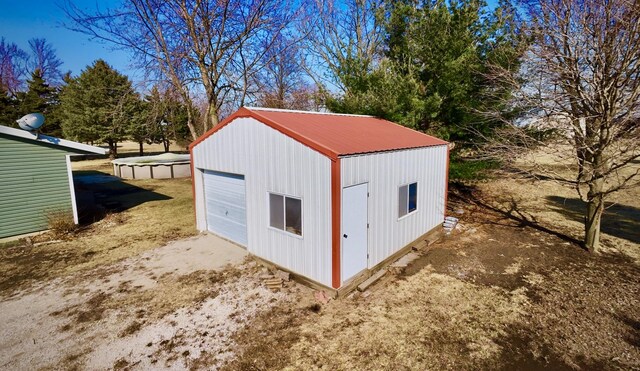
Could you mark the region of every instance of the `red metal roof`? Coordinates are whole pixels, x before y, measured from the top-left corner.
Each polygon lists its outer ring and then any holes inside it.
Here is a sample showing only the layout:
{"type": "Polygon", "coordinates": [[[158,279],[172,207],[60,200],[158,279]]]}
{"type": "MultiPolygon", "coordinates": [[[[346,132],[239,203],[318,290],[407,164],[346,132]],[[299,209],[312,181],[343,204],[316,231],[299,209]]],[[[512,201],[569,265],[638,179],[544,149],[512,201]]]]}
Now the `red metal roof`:
{"type": "Polygon", "coordinates": [[[298,111],[276,110],[257,108],[241,108],[192,144],[192,147],[238,117],[252,117],[315,149],[331,158],[336,158],[339,156],[443,145],[447,145],[446,141],[430,136],[389,121],[369,116],[347,115],[298,111]]]}

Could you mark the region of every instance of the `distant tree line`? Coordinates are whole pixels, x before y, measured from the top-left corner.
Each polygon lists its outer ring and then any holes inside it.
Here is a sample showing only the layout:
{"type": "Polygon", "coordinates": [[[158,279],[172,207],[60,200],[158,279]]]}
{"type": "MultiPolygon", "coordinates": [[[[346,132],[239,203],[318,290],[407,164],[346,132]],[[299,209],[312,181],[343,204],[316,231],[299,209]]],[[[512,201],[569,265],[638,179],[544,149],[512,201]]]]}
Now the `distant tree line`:
{"type": "Polygon", "coordinates": [[[68,1],[65,9],[71,21],[68,27],[130,51],[138,65],[149,75],[169,83],[187,106],[188,125],[192,140],[217,124],[222,117],[245,104],[298,109],[323,109],[380,116],[419,130],[429,132],[464,145],[479,139],[468,127],[487,133],[495,122],[479,119],[478,111],[502,104],[487,93],[495,90],[492,81],[485,77],[489,65],[497,64],[514,69],[518,69],[520,34],[515,6],[504,0],[493,10],[480,0],[443,1],[389,0],[208,0],[195,2],[140,0],[132,0],[124,2],[124,8],[85,10],[68,1]]]}
{"type": "Polygon", "coordinates": [[[186,124],[186,107],[172,93],[170,89],[163,89],[158,85],[153,85],[148,95],[142,96],[135,91],[130,80],[115,70],[103,60],[97,60],[76,78],[69,78],[60,93],[59,106],[64,136],[77,140],[94,143],[107,143],[112,157],[116,157],[118,143],[128,139],[139,143],[139,154],[143,155],[143,144],[162,143],[165,151],[169,151],[171,141],[184,143],[188,134],[186,124]]]}
{"type": "Polygon", "coordinates": [[[132,140],[139,143],[139,153],[143,154],[143,144],[162,143],[165,151],[169,151],[171,142],[187,143],[188,132],[185,106],[169,87],[158,84],[153,85],[148,95],[142,96],[134,90],[131,81],[125,76],[116,71],[103,60],[98,60],[76,77],[60,72],[61,62],[56,55],[54,48],[43,39],[34,39],[29,42],[31,54],[24,52],[16,44],[6,42],[3,37],[0,42],[0,124],[17,128],[16,120],[25,114],[39,112],[45,115],[45,124],[40,131],[46,134],[94,144],[108,144],[112,158],[117,156],[118,143],[124,140],[132,140]],[[31,70],[29,79],[23,78],[31,70]]]}

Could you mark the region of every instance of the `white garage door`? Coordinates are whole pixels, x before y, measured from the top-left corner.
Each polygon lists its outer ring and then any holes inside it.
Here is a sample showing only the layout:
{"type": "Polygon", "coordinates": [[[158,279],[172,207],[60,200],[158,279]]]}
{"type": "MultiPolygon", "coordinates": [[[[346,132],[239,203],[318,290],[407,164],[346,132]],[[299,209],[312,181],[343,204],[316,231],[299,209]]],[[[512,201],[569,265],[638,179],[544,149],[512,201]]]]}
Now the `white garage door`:
{"type": "Polygon", "coordinates": [[[231,240],[247,247],[246,209],[245,188],[244,176],[235,174],[204,170],[204,184],[206,205],[207,225],[209,231],[231,240]]]}

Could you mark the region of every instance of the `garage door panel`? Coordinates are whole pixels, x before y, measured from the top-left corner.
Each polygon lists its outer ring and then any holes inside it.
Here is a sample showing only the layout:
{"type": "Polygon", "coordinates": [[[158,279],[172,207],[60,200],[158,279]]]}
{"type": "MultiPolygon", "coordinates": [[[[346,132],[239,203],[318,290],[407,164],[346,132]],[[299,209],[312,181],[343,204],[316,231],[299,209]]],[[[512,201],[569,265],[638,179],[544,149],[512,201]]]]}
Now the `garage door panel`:
{"type": "Polygon", "coordinates": [[[244,225],[245,223],[246,213],[245,209],[233,205],[227,204],[222,204],[211,202],[207,210],[207,215],[223,218],[227,218],[231,222],[233,222],[244,225]]]}
{"type": "Polygon", "coordinates": [[[204,185],[206,205],[207,224],[208,230],[231,240],[245,246],[247,245],[246,212],[245,187],[244,177],[241,175],[210,171],[205,171],[204,176],[204,185]]]}
{"type": "Polygon", "coordinates": [[[211,231],[221,236],[229,239],[235,242],[245,245],[246,243],[241,240],[238,236],[243,236],[246,230],[246,226],[242,224],[237,223],[227,220],[223,217],[212,215],[207,215],[208,219],[208,223],[215,228],[215,226],[224,226],[224,228],[218,228],[214,230],[210,228],[211,231]]]}
{"type": "Polygon", "coordinates": [[[231,194],[227,195],[223,195],[219,193],[215,190],[212,189],[207,191],[211,201],[215,201],[218,204],[230,207],[239,208],[244,209],[244,205],[238,205],[239,199],[243,195],[233,195],[231,194]]]}

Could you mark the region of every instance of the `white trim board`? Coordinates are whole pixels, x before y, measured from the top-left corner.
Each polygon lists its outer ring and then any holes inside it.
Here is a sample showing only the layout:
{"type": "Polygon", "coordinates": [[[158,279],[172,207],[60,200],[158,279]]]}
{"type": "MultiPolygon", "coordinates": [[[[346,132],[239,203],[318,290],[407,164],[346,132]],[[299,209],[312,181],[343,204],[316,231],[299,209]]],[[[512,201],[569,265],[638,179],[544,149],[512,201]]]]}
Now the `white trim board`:
{"type": "Polygon", "coordinates": [[[7,135],[49,144],[91,153],[104,155],[108,153],[108,150],[103,148],[67,140],[27,131],[23,130],[0,125],[0,134],[5,134],[7,135]]]}
{"type": "Polygon", "coordinates": [[[70,192],[74,222],[75,224],[79,224],[79,220],[78,215],[76,198],[72,171],[72,167],[70,159],[70,155],[65,155],[66,160],[67,172],[68,176],[70,192]]]}

